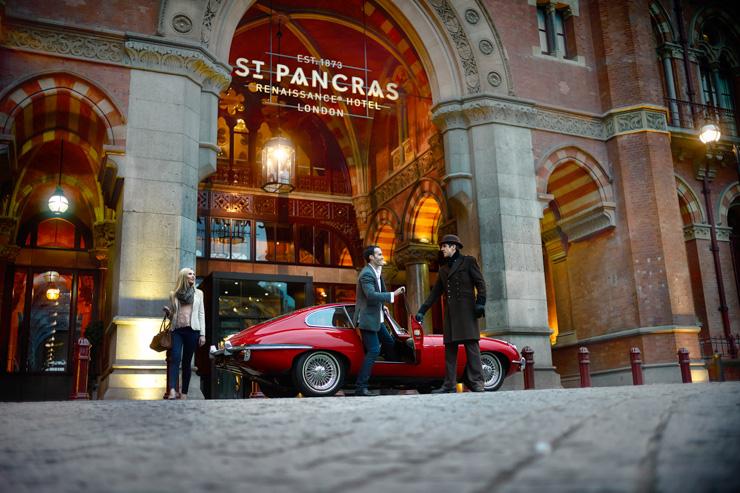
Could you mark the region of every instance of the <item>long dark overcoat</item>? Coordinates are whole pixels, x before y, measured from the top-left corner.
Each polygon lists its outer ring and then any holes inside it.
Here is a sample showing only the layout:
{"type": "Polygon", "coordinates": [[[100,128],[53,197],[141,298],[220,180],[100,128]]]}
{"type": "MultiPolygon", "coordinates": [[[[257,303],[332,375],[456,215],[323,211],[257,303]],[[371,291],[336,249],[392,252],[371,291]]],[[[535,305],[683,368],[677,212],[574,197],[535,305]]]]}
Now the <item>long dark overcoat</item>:
{"type": "Polygon", "coordinates": [[[445,343],[459,342],[465,340],[480,340],[480,334],[475,313],[475,304],[484,305],[486,298],[486,290],[485,281],[475,258],[470,256],[459,255],[451,266],[446,263],[440,266],[437,281],[421,308],[425,312],[441,295],[445,295],[446,308],[443,331],[445,343]]]}

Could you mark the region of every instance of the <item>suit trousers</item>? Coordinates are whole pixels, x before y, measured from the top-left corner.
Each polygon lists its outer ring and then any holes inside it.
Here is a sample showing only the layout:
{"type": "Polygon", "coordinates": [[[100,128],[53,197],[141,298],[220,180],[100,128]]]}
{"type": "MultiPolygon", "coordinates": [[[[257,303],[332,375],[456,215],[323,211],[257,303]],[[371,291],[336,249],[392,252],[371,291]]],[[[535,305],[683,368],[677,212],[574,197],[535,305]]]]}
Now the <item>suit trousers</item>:
{"type": "Polygon", "coordinates": [[[357,377],[356,385],[356,389],[367,388],[372,368],[376,359],[380,355],[381,346],[386,357],[393,360],[395,356],[395,350],[394,341],[383,323],[377,332],[365,330],[360,330],[364,347],[366,352],[363,362],[357,377]]]}
{"type": "Polygon", "coordinates": [[[452,389],[456,385],[457,381],[456,370],[457,372],[457,357],[459,344],[464,344],[466,353],[466,363],[464,377],[466,384],[474,388],[484,388],[484,383],[479,342],[478,340],[466,340],[452,343],[445,343],[445,356],[446,374],[443,386],[448,389],[452,389]]]}

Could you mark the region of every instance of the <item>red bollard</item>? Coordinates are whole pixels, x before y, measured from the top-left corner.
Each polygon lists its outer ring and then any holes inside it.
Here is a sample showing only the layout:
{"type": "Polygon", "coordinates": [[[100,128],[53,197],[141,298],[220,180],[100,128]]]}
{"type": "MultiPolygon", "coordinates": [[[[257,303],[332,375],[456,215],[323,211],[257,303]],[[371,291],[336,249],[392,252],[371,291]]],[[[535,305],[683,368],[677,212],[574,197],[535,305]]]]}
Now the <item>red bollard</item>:
{"type": "Polygon", "coordinates": [[[257,398],[266,398],[259,385],[256,381],[251,381],[251,391],[249,397],[250,399],[257,398]]]}
{"type": "Polygon", "coordinates": [[[521,352],[522,355],[525,359],[526,363],[524,371],[524,389],[526,390],[535,389],[534,372],[534,351],[530,346],[525,346],[521,352]]]}
{"type": "Polygon", "coordinates": [[[643,376],[641,354],[640,349],[636,347],[630,348],[630,358],[632,373],[633,381],[633,385],[643,385],[643,376]]]}
{"type": "Polygon", "coordinates": [[[580,347],[578,357],[579,361],[580,383],[581,388],[591,387],[590,365],[589,350],[585,347],[580,347]]]}
{"type": "Polygon", "coordinates": [[[690,368],[690,362],[689,353],[688,349],[684,348],[680,348],[677,353],[681,373],[682,383],[692,383],[692,378],[690,368]]]}
{"type": "Polygon", "coordinates": [[[75,400],[86,399],[91,399],[87,390],[88,384],[88,371],[90,360],[90,353],[91,345],[88,339],[83,336],[78,339],[75,345],[74,368],[74,384],[70,399],[75,400]]]}

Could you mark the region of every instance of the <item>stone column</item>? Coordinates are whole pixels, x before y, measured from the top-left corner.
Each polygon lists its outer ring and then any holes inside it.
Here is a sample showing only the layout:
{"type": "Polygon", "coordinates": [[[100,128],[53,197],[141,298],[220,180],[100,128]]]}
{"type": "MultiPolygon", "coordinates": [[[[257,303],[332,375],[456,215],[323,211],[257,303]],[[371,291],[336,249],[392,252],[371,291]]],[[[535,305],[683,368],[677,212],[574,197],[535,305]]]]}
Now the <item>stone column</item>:
{"type": "MultiPolygon", "coordinates": [[[[435,121],[447,134],[444,124],[449,121],[454,129],[465,128],[465,141],[470,143],[467,156],[472,176],[470,217],[466,220],[468,230],[476,233],[463,240],[464,254],[478,256],[487,286],[486,318],[481,327],[482,334],[502,338],[520,347],[529,346],[535,350],[537,388],[560,387],[559,377],[552,364],[545,283],[539,220],[543,211],[537,197],[533,162],[531,130],[520,124],[516,126],[502,122],[509,120],[527,122],[532,111],[527,104],[510,102],[492,97],[476,97],[460,102],[439,104],[435,111],[435,121]]],[[[521,377],[507,380],[507,387],[522,387],[521,377]]]]}
{"type": "MultiPolygon", "coordinates": [[[[429,264],[437,258],[439,249],[436,245],[412,241],[401,244],[395,251],[395,261],[399,268],[406,271],[406,297],[408,316],[414,316],[430,292],[429,275],[429,264]]],[[[426,313],[424,323],[424,333],[431,333],[431,310],[426,313]]]]}
{"type": "Polygon", "coordinates": [[[185,266],[195,268],[197,193],[199,181],[215,170],[218,91],[228,83],[228,70],[200,49],[148,38],[126,40],[127,63],[131,66],[126,151],[119,159],[119,173],[124,179],[117,235],[117,250],[110,264],[113,322],[116,326],[112,373],[109,378],[105,398],[161,398],[165,385],[164,362],[162,356],[148,348],[149,341],[159,326],[169,291],[173,288],[178,271],[185,266]]]}

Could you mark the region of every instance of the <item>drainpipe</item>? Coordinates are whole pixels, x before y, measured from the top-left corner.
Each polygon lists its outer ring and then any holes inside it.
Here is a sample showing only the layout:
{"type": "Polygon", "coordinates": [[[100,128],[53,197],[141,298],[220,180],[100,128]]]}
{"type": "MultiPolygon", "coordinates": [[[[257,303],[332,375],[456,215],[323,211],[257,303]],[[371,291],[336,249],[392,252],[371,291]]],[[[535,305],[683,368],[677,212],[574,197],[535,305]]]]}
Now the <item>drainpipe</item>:
{"type": "Polygon", "coordinates": [[[721,313],[724,334],[729,346],[730,357],[734,359],[737,358],[737,349],[731,333],[731,328],[727,305],[722,272],[719,255],[719,249],[716,235],[716,231],[711,200],[711,193],[708,186],[709,165],[707,162],[702,179],[702,193],[704,196],[708,219],[710,227],[710,237],[711,245],[710,249],[712,252],[718,288],[719,299],[720,305],[719,309],[721,313]]]}

